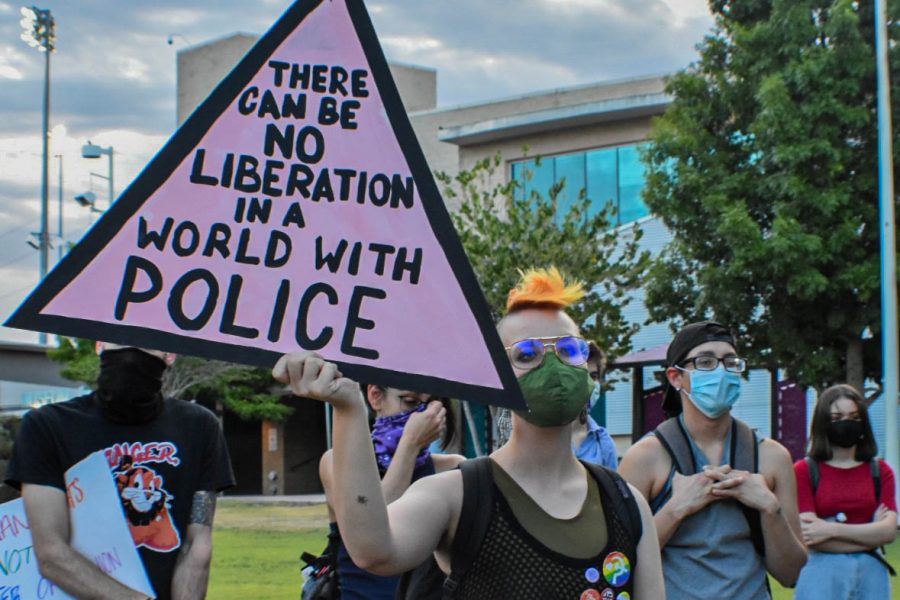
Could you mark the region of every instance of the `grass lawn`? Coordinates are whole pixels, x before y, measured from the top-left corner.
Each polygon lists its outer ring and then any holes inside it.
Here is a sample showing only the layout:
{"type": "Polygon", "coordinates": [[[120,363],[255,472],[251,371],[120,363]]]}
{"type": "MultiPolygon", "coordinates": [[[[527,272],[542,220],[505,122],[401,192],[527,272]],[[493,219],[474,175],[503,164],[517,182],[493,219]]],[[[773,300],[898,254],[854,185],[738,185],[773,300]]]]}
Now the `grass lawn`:
{"type": "Polygon", "coordinates": [[[213,538],[214,550],[208,597],[213,600],[234,600],[251,598],[255,600],[298,600],[302,583],[299,556],[304,551],[318,554],[325,547],[327,531],[327,513],[324,505],[299,506],[235,503],[222,498],[218,504],[213,538]]]}
{"type": "MultiPolygon", "coordinates": [[[[208,597],[212,600],[298,600],[302,583],[299,556],[303,550],[317,555],[325,547],[327,531],[327,513],[324,505],[302,506],[239,503],[223,498],[218,502],[214,533],[214,552],[208,597]]],[[[888,559],[895,568],[900,566],[900,538],[888,548],[888,559]]],[[[783,588],[772,580],[774,600],[790,600],[793,596],[792,590],[783,588]]],[[[900,582],[892,580],[892,600],[900,600],[900,582]]]]}

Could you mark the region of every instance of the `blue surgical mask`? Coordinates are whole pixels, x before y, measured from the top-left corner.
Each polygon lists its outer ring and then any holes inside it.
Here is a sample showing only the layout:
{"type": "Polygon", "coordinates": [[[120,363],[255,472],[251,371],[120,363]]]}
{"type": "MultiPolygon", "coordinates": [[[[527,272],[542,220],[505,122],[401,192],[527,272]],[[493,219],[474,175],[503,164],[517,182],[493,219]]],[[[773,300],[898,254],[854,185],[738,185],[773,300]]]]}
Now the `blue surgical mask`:
{"type": "Polygon", "coordinates": [[[690,371],[691,393],[685,393],[697,409],[710,418],[717,418],[730,409],[740,397],[741,389],[741,379],[739,374],[727,371],[721,365],[712,371],[694,370],[690,371]]]}
{"type": "Polygon", "coordinates": [[[601,386],[599,382],[595,382],[588,404],[588,410],[593,409],[600,397],[601,393],[601,386]]]}

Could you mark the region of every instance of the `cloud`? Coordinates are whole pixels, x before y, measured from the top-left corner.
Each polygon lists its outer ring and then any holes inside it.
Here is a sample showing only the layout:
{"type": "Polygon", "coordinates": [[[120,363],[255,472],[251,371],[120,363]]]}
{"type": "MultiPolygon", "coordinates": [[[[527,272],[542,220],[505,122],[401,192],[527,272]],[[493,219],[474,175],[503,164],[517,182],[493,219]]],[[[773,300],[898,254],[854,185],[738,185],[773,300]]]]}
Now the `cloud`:
{"type": "Polygon", "coordinates": [[[467,103],[579,83],[670,72],[687,66],[696,56],[694,48],[712,23],[703,0],[497,0],[487,3],[476,0],[458,0],[452,3],[433,2],[417,3],[415,11],[405,2],[380,2],[381,11],[371,16],[389,58],[438,68],[439,104],[467,103]],[[488,67],[492,64],[505,65],[504,73],[488,67]]]}
{"type": "MultiPolygon", "coordinates": [[[[694,47],[713,24],[704,0],[458,0],[451,1],[371,0],[367,6],[388,59],[437,69],[439,106],[468,103],[601,80],[676,71],[696,59],[694,47]]],[[[115,147],[115,183],[119,193],[137,175],[175,128],[175,58],[180,49],[238,32],[261,33],[267,30],[288,4],[282,0],[267,0],[251,4],[243,0],[156,0],[152,2],[111,2],[107,0],[47,1],[57,22],[57,51],[51,57],[51,126],[65,125],[54,132],[50,152],[61,155],[64,169],[64,238],[78,239],[96,218],[70,200],[74,194],[93,188],[105,205],[106,181],[90,175],[90,171],[106,174],[105,162],[81,159],[80,147],[88,138],[99,145],[115,147]]],[[[0,302],[0,315],[8,315],[37,281],[37,255],[23,242],[28,234],[39,229],[40,205],[41,102],[45,57],[19,41],[18,5],[0,0],[0,142],[0,266],[0,302]]],[[[58,159],[50,160],[51,229],[56,232],[58,159]]],[[[36,340],[36,335],[3,329],[0,338],[36,340]]]]}

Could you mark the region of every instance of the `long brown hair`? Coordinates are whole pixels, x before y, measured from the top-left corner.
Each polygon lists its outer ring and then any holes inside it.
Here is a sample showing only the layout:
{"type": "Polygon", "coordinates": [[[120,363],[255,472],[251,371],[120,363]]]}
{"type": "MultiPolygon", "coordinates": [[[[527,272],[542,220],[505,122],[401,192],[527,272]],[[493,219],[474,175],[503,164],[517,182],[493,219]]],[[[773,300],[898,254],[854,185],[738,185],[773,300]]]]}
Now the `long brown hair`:
{"type": "Polygon", "coordinates": [[[810,440],[808,455],[815,460],[822,462],[833,458],[832,446],[828,439],[827,432],[828,425],[831,421],[831,407],[834,402],[843,398],[849,399],[855,403],[864,429],[863,436],[855,446],[855,460],[865,462],[872,460],[877,455],[877,444],[875,440],[867,410],[867,404],[858,390],[853,386],[846,384],[837,384],[826,389],[819,396],[814,409],[811,427],[810,440]]]}

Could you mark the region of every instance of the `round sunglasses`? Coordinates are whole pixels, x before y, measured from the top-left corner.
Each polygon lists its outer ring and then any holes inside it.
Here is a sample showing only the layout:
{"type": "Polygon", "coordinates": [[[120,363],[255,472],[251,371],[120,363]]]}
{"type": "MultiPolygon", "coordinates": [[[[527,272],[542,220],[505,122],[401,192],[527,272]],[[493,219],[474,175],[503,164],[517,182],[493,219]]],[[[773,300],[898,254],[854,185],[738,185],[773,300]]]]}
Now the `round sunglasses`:
{"type": "Polygon", "coordinates": [[[552,348],[561,361],[572,366],[578,366],[586,363],[589,353],[588,343],[582,338],[575,336],[554,336],[550,337],[527,338],[515,342],[505,348],[513,366],[525,370],[535,368],[541,364],[548,348],[552,348]]]}

